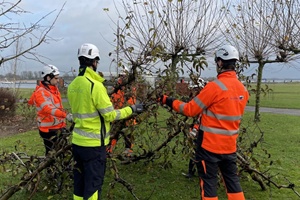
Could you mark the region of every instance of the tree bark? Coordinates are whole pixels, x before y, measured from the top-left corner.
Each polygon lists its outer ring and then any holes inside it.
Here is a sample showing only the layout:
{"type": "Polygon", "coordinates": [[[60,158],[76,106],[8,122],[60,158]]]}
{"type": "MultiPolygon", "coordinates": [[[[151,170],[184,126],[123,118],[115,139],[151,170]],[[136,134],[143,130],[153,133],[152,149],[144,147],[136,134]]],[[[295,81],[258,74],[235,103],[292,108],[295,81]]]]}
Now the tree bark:
{"type": "Polygon", "coordinates": [[[255,102],[255,108],[254,121],[260,121],[260,111],[259,113],[260,105],[261,88],[261,84],[262,78],[263,70],[265,63],[261,62],[259,62],[258,70],[257,75],[256,91],[255,102]]]}

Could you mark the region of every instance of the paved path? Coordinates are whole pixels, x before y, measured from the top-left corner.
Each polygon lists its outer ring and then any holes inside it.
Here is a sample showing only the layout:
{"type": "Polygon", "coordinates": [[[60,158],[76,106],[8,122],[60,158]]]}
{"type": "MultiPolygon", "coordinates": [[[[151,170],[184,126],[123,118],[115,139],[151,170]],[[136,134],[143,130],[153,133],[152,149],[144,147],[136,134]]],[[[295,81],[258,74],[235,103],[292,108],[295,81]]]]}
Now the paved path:
{"type": "MultiPolygon", "coordinates": [[[[285,114],[289,115],[300,116],[300,109],[286,109],[276,108],[272,108],[260,107],[260,112],[274,113],[277,114],[285,114]]],[[[246,111],[253,111],[253,112],[255,111],[255,107],[253,106],[246,106],[246,111]]]]}
{"type": "MultiPolygon", "coordinates": [[[[261,107],[260,110],[260,112],[274,113],[277,114],[285,114],[289,115],[300,116],[300,109],[287,109],[275,108],[271,108],[261,107]]],[[[246,106],[246,111],[250,111],[254,112],[255,111],[255,107],[253,106],[246,106]]],[[[67,102],[67,99],[65,98],[62,99],[63,102],[67,102]]]]}

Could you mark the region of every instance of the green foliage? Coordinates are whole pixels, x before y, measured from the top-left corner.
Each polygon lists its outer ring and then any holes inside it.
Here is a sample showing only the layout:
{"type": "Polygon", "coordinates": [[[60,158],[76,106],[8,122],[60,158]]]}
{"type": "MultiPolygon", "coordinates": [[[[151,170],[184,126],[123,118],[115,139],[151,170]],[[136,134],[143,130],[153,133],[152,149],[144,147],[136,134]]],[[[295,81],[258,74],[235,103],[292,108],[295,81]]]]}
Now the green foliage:
{"type": "Polygon", "coordinates": [[[17,107],[17,114],[24,118],[26,122],[27,121],[34,121],[36,116],[36,108],[33,106],[29,106],[26,99],[20,99],[17,107]]]}

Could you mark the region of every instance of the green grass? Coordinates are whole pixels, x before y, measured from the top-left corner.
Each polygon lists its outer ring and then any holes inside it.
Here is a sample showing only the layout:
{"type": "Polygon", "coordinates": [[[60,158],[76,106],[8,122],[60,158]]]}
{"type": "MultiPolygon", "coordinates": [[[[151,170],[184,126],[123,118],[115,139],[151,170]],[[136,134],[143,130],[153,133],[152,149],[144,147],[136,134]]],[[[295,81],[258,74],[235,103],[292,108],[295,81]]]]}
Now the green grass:
{"type": "MultiPolygon", "coordinates": [[[[259,126],[264,133],[264,141],[261,145],[261,149],[266,149],[271,156],[267,161],[273,161],[274,164],[269,167],[274,177],[274,181],[282,185],[287,185],[290,183],[285,179],[287,179],[296,185],[296,189],[299,193],[300,189],[300,171],[297,169],[300,164],[300,159],[299,155],[300,149],[300,140],[299,138],[300,126],[296,125],[298,124],[299,117],[295,116],[274,114],[266,113],[261,113],[261,121],[259,126]]],[[[262,199],[283,199],[287,200],[292,199],[300,199],[289,189],[281,189],[279,190],[273,186],[267,192],[261,192],[257,184],[250,180],[249,181],[243,180],[242,183],[245,193],[247,199],[259,200],[262,199]]],[[[247,112],[243,119],[251,119],[253,113],[247,112]]],[[[260,148],[259,147],[257,151],[258,153],[260,148]]]]}
{"type": "MultiPolygon", "coordinates": [[[[17,88],[16,91],[19,97],[19,98],[24,99],[24,98],[29,99],[33,92],[34,92],[35,88],[17,88]]],[[[66,88],[62,88],[64,89],[60,89],[60,91],[62,98],[66,98],[66,88]]],[[[12,90],[10,87],[9,90],[12,90]]]]}
{"type": "Polygon", "coordinates": [[[42,141],[37,130],[35,131],[31,131],[24,133],[17,134],[12,136],[1,138],[0,149],[4,150],[9,152],[19,150],[15,148],[21,148],[20,150],[23,151],[23,150],[27,153],[33,154],[42,155],[44,152],[42,141]]]}
{"type": "Polygon", "coordinates": [[[29,99],[31,95],[35,89],[33,88],[18,88],[17,90],[20,98],[21,97],[22,99],[27,98],[25,99],[29,99]]]}
{"type": "MultiPolygon", "coordinates": [[[[261,107],[283,108],[291,108],[300,109],[300,103],[299,105],[300,97],[300,83],[268,83],[267,86],[264,84],[262,84],[262,88],[265,89],[267,87],[273,91],[268,92],[270,93],[265,94],[261,93],[261,107]]],[[[251,93],[248,105],[253,106],[255,105],[255,94],[251,93]]],[[[253,89],[257,86],[251,85],[253,89]]]]}
{"type": "MultiPolygon", "coordinates": [[[[122,165],[118,164],[121,177],[132,184],[135,193],[139,198],[144,199],[159,200],[164,199],[179,199],[188,200],[200,198],[197,178],[189,180],[185,178],[180,174],[187,171],[188,160],[183,158],[185,157],[179,152],[175,154],[169,154],[172,164],[172,168],[165,169],[159,160],[153,163],[148,163],[140,162],[127,165],[122,165]]],[[[256,150],[257,156],[261,155],[262,149],[266,148],[271,155],[270,160],[274,161],[274,164],[267,168],[275,175],[274,180],[280,184],[287,185],[288,183],[284,177],[296,185],[296,190],[300,191],[300,172],[298,168],[300,165],[300,158],[299,154],[300,150],[299,139],[300,126],[298,126],[299,117],[295,116],[268,114],[270,113],[262,113],[262,120],[259,126],[265,133],[265,140],[256,150]]],[[[247,200],[253,200],[270,199],[274,200],[289,199],[298,199],[296,195],[289,189],[277,189],[272,185],[268,191],[261,191],[257,183],[243,175],[241,181],[247,200]]],[[[15,135],[10,137],[2,138],[0,148],[4,149],[8,152],[14,151],[15,142],[20,140],[24,148],[31,154],[43,155],[43,147],[37,131],[32,131],[22,134],[15,135]]],[[[125,199],[129,200],[134,199],[130,193],[120,184],[116,184],[112,192],[114,199],[125,199]]],[[[109,185],[113,180],[110,161],[108,161],[108,166],[105,181],[103,188],[102,199],[109,199],[105,196],[109,191],[109,185]]],[[[8,185],[18,181],[10,178],[10,173],[1,173],[0,185],[8,185]]],[[[22,199],[28,195],[27,191],[22,191],[15,194],[13,199],[22,199]]],[[[220,186],[219,193],[219,200],[226,199],[224,188],[220,186]]],[[[37,200],[46,199],[45,194],[40,190],[37,195],[33,199],[37,200]]],[[[253,113],[247,112],[244,118],[245,123],[252,118],[253,113]]],[[[254,130],[251,137],[258,133],[254,130]]],[[[68,193],[71,200],[72,190],[68,193]]],[[[56,199],[61,199],[57,195],[56,199]]]]}
{"type": "MultiPolygon", "coordinates": [[[[299,116],[294,116],[265,113],[261,113],[261,121],[258,126],[264,133],[264,140],[254,151],[254,157],[259,160],[262,171],[267,171],[273,175],[273,180],[280,185],[289,185],[288,180],[296,185],[295,190],[300,192],[300,172],[299,168],[300,164],[300,143],[299,134],[300,130],[299,121],[299,116]],[[271,154],[270,158],[265,157],[264,150],[271,154]],[[274,163],[270,166],[270,161],[274,163]]],[[[163,199],[168,200],[178,199],[187,200],[200,199],[198,181],[197,177],[190,180],[185,178],[180,174],[187,171],[188,165],[188,159],[178,150],[176,154],[168,153],[172,168],[165,168],[162,157],[154,162],[146,163],[142,161],[126,165],[122,165],[117,161],[120,174],[123,179],[132,184],[133,190],[139,199],[159,200],[163,199]]],[[[300,108],[299,99],[300,101],[300,83],[288,83],[286,84],[268,84],[273,91],[269,96],[262,97],[262,107],[300,108]]],[[[261,191],[259,185],[248,177],[246,173],[241,175],[241,183],[247,200],[295,200],[300,198],[290,189],[277,189],[273,185],[266,191],[261,191]]],[[[26,133],[14,135],[9,137],[1,138],[0,147],[2,151],[9,152],[16,151],[14,146],[19,146],[20,150],[32,155],[44,155],[44,150],[42,142],[37,131],[31,131],[26,133]]],[[[102,195],[103,200],[109,199],[106,195],[111,194],[115,200],[124,199],[129,200],[134,199],[130,193],[118,182],[112,191],[110,185],[114,180],[111,168],[111,161],[108,160],[106,175],[102,195]]],[[[2,170],[0,176],[0,190],[19,182],[20,175],[13,178],[12,172],[2,170]]],[[[23,190],[15,194],[11,199],[28,199],[29,193],[23,190]]],[[[45,194],[41,187],[33,200],[44,200],[51,194],[45,194]]],[[[253,112],[246,112],[243,121],[243,126],[253,119],[253,112]]],[[[249,139],[257,138],[260,131],[256,128],[248,133],[249,139]]],[[[227,200],[224,188],[221,184],[219,191],[219,200],[227,200]]],[[[72,191],[64,191],[69,198],[66,198],[59,195],[56,195],[51,199],[72,199],[72,191]]],[[[250,106],[254,101],[253,94],[250,99],[250,106]]],[[[63,106],[68,107],[67,101],[63,106]]],[[[156,134],[165,134],[163,132],[156,134]]],[[[183,137],[181,133],[179,137],[183,137]]],[[[117,145],[117,148],[122,148],[117,145]]]]}

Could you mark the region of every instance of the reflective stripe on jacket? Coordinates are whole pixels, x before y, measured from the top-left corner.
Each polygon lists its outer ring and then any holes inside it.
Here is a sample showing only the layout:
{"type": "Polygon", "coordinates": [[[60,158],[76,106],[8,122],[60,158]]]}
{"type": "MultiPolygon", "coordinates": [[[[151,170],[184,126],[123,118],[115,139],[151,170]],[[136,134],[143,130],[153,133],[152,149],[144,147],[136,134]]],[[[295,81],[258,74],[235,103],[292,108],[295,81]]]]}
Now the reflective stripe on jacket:
{"type": "Polygon", "coordinates": [[[82,75],[80,75],[73,80],[68,87],[68,91],[67,95],[71,108],[75,125],[73,132],[72,143],[78,145],[78,146],[93,147],[105,145],[109,144],[109,139],[110,123],[115,120],[124,119],[132,114],[132,109],[128,106],[124,108],[120,109],[114,109],[109,97],[106,89],[103,84],[104,79],[95,72],[90,68],[81,66],[79,70],[83,70],[82,75]]]}
{"type": "Polygon", "coordinates": [[[36,88],[34,92],[30,98],[28,102],[29,105],[33,105],[36,107],[37,113],[37,120],[39,129],[44,132],[49,132],[49,129],[59,129],[65,127],[66,125],[65,123],[66,113],[63,109],[63,107],[60,93],[57,87],[52,85],[46,85],[41,82],[36,88]]]}
{"type": "Polygon", "coordinates": [[[224,72],[218,75],[218,79],[212,82],[208,83],[200,93],[188,103],[185,103],[178,100],[174,100],[172,106],[174,110],[187,116],[193,117],[202,113],[201,124],[200,129],[204,131],[202,147],[208,151],[219,154],[228,154],[236,151],[236,140],[238,136],[239,127],[242,116],[249,97],[248,91],[244,86],[237,78],[235,71],[227,71],[229,72],[224,72]]]}

